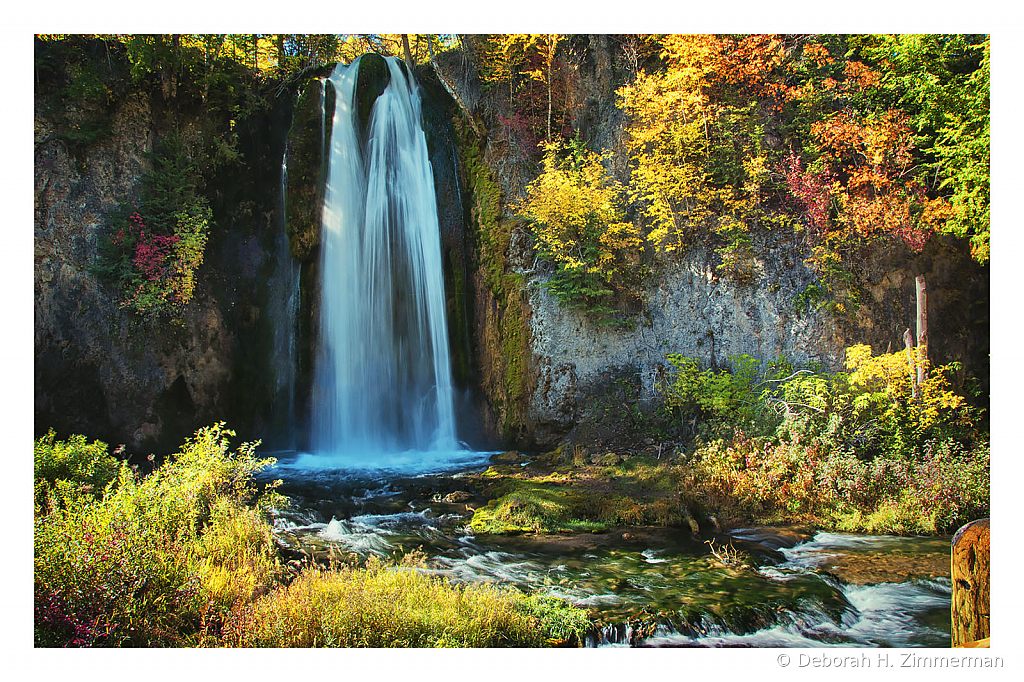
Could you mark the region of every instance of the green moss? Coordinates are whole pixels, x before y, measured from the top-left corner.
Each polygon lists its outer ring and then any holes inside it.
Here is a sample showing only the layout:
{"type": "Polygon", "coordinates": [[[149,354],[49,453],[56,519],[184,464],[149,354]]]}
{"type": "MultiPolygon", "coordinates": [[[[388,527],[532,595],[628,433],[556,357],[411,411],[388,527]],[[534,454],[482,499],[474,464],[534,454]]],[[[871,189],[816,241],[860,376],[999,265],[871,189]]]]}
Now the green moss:
{"type": "Polygon", "coordinates": [[[451,294],[451,300],[448,309],[449,335],[451,341],[453,378],[457,383],[466,384],[471,381],[471,373],[470,368],[471,360],[468,345],[459,341],[468,338],[469,333],[467,315],[467,291],[465,269],[457,262],[452,250],[446,252],[448,259],[448,274],[450,274],[450,287],[445,287],[451,294]]]}
{"type": "Polygon", "coordinates": [[[497,330],[503,359],[502,383],[503,395],[499,397],[504,435],[511,439],[522,422],[526,387],[525,361],[528,351],[528,335],[522,308],[523,281],[521,276],[507,271],[507,257],[514,221],[505,219],[502,213],[501,190],[482,158],[481,146],[461,121],[456,121],[455,127],[462,164],[471,204],[471,235],[476,257],[483,270],[486,283],[500,310],[497,330]]]}
{"type": "Polygon", "coordinates": [[[359,72],[356,87],[356,104],[362,138],[366,140],[370,114],[374,102],[386,89],[390,81],[390,70],[386,61],[382,56],[375,54],[365,54],[359,60],[359,72]]]}
{"type": "Polygon", "coordinates": [[[500,324],[500,332],[505,369],[504,376],[504,388],[507,401],[503,428],[506,435],[511,435],[522,416],[520,407],[525,397],[525,355],[527,351],[525,324],[521,308],[516,300],[516,305],[507,305],[500,324]]]}
{"type": "Polygon", "coordinates": [[[474,532],[501,534],[528,532],[550,533],[559,532],[599,532],[615,525],[646,525],[675,526],[684,523],[678,495],[679,478],[677,467],[644,458],[633,458],[639,461],[629,461],[610,467],[589,467],[556,471],[543,475],[518,474],[511,467],[493,467],[484,475],[491,480],[500,479],[491,490],[495,497],[483,507],[476,509],[470,525],[474,532]]]}
{"type": "Polygon", "coordinates": [[[313,258],[319,245],[320,229],[319,218],[323,199],[326,165],[323,142],[326,138],[326,132],[323,128],[325,117],[321,105],[320,82],[311,82],[301,93],[295,105],[292,125],[289,131],[286,151],[288,175],[286,198],[286,222],[291,254],[296,259],[307,262],[313,258]]]}

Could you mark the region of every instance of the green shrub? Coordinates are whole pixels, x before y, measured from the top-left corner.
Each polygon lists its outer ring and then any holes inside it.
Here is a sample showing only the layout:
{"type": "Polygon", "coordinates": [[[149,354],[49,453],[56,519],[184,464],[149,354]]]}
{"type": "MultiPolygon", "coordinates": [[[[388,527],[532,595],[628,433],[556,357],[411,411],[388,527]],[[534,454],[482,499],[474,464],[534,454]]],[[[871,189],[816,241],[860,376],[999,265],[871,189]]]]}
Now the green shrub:
{"type": "Polygon", "coordinates": [[[402,565],[388,565],[374,558],[364,568],[308,569],[284,590],[275,591],[248,607],[236,609],[226,628],[229,644],[239,646],[332,647],[436,647],[541,646],[568,641],[580,643],[590,624],[585,612],[557,599],[526,596],[512,589],[486,584],[457,585],[419,571],[408,560],[402,565]]]}
{"type": "Polygon", "coordinates": [[[90,444],[83,435],[73,435],[66,441],[55,441],[56,433],[51,429],[46,435],[34,442],[34,456],[35,503],[37,515],[46,511],[55,505],[60,506],[62,502],[73,498],[77,494],[100,496],[108,485],[116,481],[125,464],[107,451],[107,444],[97,440],[90,444]]]}
{"type": "Polygon", "coordinates": [[[783,360],[766,366],[750,356],[729,356],[731,368],[702,368],[698,360],[680,355],[667,356],[675,370],[664,386],[665,403],[684,421],[693,416],[709,424],[713,436],[728,438],[739,429],[750,435],[790,441],[796,437],[817,438],[824,448],[856,453],[861,457],[917,457],[924,442],[954,440],[964,444],[978,441],[978,414],[962,397],[951,390],[946,376],[955,368],[949,365],[930,370],[921,386],[913,387],[906,353],[901,352],[873,356],[867,345],[856,345],[847,349],[846,372],[825,373],[812,368],[796,370],[783,360]]]}
{"type": "MultiPolygon", "coordinates": [[[[220,424],[200,430],[171,458],[142,480],[124,465],[102,498],[82,494],[64,498],[61,505],[38,506],[35,527],[35,617],[36,643],[43,646],[144,646],[200,643],[217,634],[214,627],[234,604],[269,590],[279,574],[276,550],[261,511],[283,498],[253,485],[252,475],[273,461],[255,459],[254,444],[244,444],[233,453],[229,451],[229,432],[220,424]]],[[[66,444],[55,443],[53,450],[66,451],[66,444]]],[[[48,437],[41,440],[43,451],[53,440],[48,437]]],[[[69,443],[85,443],[76,436],[69,443]]]]}
{"type": "Polygon", "coordinates": [[[191,301],[194,295],[196,270],[202,264],[212,216],[208,201],[197,190],[202,178],[182,140],[175,134],[162,140],[157,154],[152,154],[153,168],[143,176],[141,202],[125,201],[107,214],[98,244],[98,256],[92,268],[93,273],[118,291],[121,306],[140,314],[153,316],[173,311],[191,301]]]}
{"type": "Polygon", "coordinates": [[[154,528],[135,516],[131,497],[136,488],[129,484],[103,501],[69,506],[35,521],[35,644],[42,646],[137,646],[173,644],[198,627],[200,600],[197,580],[188,573],[179,548],[154,528]]]}
{"type": "Polygon", "coordinates": [[[761,377],[759,373],[760,361],[747,355],[729,356],[731,368],[716,369],[712,368],[702,369],[698,360],[676,354],[666,356],[675,371],[665,389],[666,401],[670,406],[686,413],[697,413],[716,424],[749,429],[750,424],[763,415],[765,406],[762,399],[761,377]]]}

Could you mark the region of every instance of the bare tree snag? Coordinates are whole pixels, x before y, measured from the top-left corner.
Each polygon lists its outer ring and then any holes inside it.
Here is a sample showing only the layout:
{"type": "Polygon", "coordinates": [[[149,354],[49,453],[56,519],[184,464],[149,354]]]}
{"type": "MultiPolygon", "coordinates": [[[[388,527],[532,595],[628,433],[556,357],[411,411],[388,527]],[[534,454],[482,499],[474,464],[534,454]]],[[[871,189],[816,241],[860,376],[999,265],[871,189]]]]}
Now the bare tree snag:
{"type": "Polygon", "coordinates": [[[475,119],[457,92],[454,86],[443,74],[436,61],[432,47],[432,41],[429,33],[427,36],[427,44],[430,62],[439,80],[458,105],[475,133],[479,137],[484,137],[484,133],[478,125],[475,119]]]}
{"type": "Polygon", "coordinates": [[[927,321],[927,294],[924,274],[917,276],[915,280],[916,288],[917,314],[917,341],[919,360],[917,374],[918,385],[924,383],[926,370],[928,366],[927,321]]]}
{"type": "Polygon", "coordinates": [[[957,532],[952,541],[951,571],[952,591],[951,610],[953,646],[964,646],[990,637],[990,538],[989,519],[985,518],[965,525],[957,532]]]}
{"type": "Polygon", "coordinates": [[[917,387],[918,383],[917,378],[914,346],[913,345],[913,338],[909,328],[905,330],[903,337],[907,356],[908,367],[910,376],[913,400],[917,398],[917,387]]]}

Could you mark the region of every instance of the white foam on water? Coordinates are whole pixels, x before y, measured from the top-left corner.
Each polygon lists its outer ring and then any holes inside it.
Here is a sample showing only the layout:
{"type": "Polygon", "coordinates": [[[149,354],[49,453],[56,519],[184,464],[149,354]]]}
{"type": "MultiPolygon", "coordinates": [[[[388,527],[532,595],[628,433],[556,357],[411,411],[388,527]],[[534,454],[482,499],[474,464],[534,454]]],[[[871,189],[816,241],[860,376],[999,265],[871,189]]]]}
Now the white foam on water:
{"type": "Polygon", "coordinates": [[[323,524],[318,534],[321,539],[342,545],[354,552],[361,554],[367,554],[371,553],[381,555],[387,554],[393,549],[393,545],[386,540],[377,532],[364,532],[350,523],[333,518],[329,523],[323,524]]]}
{"type": "Polygon", "coordinates": [[[486,466],[493,452],[458,450],[411,450],[395,452],[336,452],[300,453],[292,460],[277,463],[277,468],[287,470],[291,469],[307,471],[336,472],[341,476],[359,477],[400,476],[416,476],[440,473],[452,470],[486,466]]]}
{"type": "Polygon", "coordinates": [[[664,563],[668,561],[668,559],[658,558],[658,555],[664,553],[665,550],[646,549],[641,553],[646,563],[656,564],[659,563],[664,563]]]}

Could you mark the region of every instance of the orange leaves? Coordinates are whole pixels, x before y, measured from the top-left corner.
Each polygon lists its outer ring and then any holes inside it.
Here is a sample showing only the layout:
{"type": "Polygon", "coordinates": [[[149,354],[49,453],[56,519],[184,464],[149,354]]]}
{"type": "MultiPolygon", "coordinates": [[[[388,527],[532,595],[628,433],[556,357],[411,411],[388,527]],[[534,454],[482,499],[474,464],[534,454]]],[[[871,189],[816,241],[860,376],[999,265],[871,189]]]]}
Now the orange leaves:
{"type": "Polygon", "coordinates": [[[792,94],[785,82],[785,74],[782,68],[786,59],[786,52],[784,44],[780,36],[772,35],[749,35],[738,39],[728,38],[720,40],[721,52],[715,66],[716,75],[726,83],[744,86],[752,96],[778,110],[792,94]]]}
{"type": "Polygon", "coordinates": [[[692,106],[709,105],[709,90],[739,85],[751,96],[774,108],[778,109],[795,94],[785,81],[786,50],[781,35],[748,35],[737,38],[703,34],[699,35],[667,35],[662,56],[671,65],[668,73],[673,88],[687,92],[692,106]]]}
{"type": "Polygon", "coordinates": [[[827,48],[819,43],[807,43],[803,48],[803,56],[815,63],[819,67],[834,64],[835,58],[831,57],[827,48]]]}
{"type": "Polygon", "coordinates": [[[850,61],[845,64],[844,71],[848,83],[854,84],[858,87],[864,89],[877,86],[880,82],[881,78],[881,74],[862,63],[858,61],[850,61]]]}
{"type": "Polygon", "coordinates": [[[930,231],[938,225],[944,214],[939,204],[925,200],[923,187],[915,177],[909,177],[914,146],[912,130],[903,111],[889,110],[879,117],[863,118],[846,109],[812,125],[811,130],[823,152],[823,158],[845,182],[841,189],[842,218],[854,233],[869,239],[885,236],[895,236],[915,250],[921,250],[930,231]],[[927,208],[927,220],[919,220],[923,208],[927,208]]]}
{"type": "Polygon", "coordinates": [[[881,173],[903,175],[912,160],[913,135],[905,114],[897,110],[889,110],[879,118],[862,118],[850,111],[842,111],[822,121],[814,123],[811,128],[812,134],[818,139],[820,147],[836,161],[860,168],[867,166],[881,173]]]}

